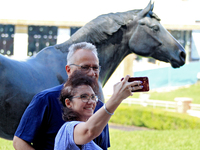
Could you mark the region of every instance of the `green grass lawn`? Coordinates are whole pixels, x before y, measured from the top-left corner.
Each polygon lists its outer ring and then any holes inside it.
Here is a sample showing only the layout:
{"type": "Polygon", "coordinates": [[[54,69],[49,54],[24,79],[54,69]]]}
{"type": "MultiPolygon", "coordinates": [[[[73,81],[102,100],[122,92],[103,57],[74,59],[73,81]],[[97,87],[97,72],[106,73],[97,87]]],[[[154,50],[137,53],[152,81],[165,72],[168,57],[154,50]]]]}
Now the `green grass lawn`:
{"type": "MultiPolygon", "coordinates": [[[[170,130],[159,131],[155,130],[135,131],[123,131],[114,129],[110,129],[110,133],[111,147],[109,150],[199,150],[200,146],[200,140],[199,136],[200,134],[200,130],[170,130]]],[[[0,150],[15,150],[12,146],[12,141],[10,141],[0,138],[0,150]]]]}
{"type": "Polygon", "coordinates": [[[4,138],[0,138],[0,150],[14,150],[13,146],[12,145],[12,141],[3,139],[4,138]]]}
{"type": "MultiPolygon", "coordinates": [[[[156,100],[173,101],[174,101],[175,96],[176,97],[188,97],[193,99],[192,103],[196,104],[200,104],[200,82],[196,82],[198,83],[192,85],[188,87],[184,87],[174,90],[173,90],[169,92],[161,92],[151,91],[147,92],[149,95],[150,93],[150,99],[156,100]]],[[[134,93],[133,97],[136,98],[138,98],[140,93],[134,93]]]]}
{"type": "Polygon", "coordinates": [[[200,148],[200,140],[199,136],[200,134],[200,130],[170,130],[158,131],[154,130],[144,131],[123,131],[112,129],[110,129],[110,133],[111,147],[109,150],[199,150],[200,148]]]}

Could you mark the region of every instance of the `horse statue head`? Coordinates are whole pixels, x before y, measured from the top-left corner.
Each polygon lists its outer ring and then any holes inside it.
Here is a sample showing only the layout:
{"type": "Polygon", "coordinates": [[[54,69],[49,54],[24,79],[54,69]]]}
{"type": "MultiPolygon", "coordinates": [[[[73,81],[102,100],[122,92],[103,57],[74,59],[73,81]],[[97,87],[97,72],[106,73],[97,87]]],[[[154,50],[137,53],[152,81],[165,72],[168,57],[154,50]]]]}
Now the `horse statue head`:
{"type": "Polygon", "coordinates": [[[184,48],[180,45],[166,29],[160,24],[160,20],[155,13],[152,12],[154,5],[150,2],[147,7],[141,10],[133,10],[125,12],[105,14],[98,17],[91,21],[81,28],[67,41],[61,44],[47,47],[43,49],[34,56],[22,61],[18,61],[10,59],[0,54],[0,113],[0,137],[8,139],[12,139],[17,126],[24,111],[34,95],[42,90],[61,84],[67,79],[67,75],[65,71],[66,59],[68,53],[68,49],[71,44],[85,41],[92,43],[97,47],[100,65],[102,66],[98,82],[104,86],[106,82],[120,63],[128,54],[133,53],[146,57],[152,57],[159,60],[171,63],[172,67],[177,68],[184,65],[186,56],[184,48]]]}
{"type": "MultiPolygon", "coordinates": [[[[184,48],[180,45],[174,37],[159,23],[160,20],[155,13],[152,12],[154,4],[150,5],[150,3],[145,9],[139,12],[135,20],[136,22],[137,20],[137,26],[133,32],[128,43],[130,49],[135,53],[142,56],[149,56],[161,61],[168,62],[175,68],[182,66],[185,62],[185,58],[186,56],[184,48]],[[144,39],[146,40],[141,40],[144,39]]],[[[136,24],[132,21],[128,27],[132,26],[131,24],[136,24]]]]}

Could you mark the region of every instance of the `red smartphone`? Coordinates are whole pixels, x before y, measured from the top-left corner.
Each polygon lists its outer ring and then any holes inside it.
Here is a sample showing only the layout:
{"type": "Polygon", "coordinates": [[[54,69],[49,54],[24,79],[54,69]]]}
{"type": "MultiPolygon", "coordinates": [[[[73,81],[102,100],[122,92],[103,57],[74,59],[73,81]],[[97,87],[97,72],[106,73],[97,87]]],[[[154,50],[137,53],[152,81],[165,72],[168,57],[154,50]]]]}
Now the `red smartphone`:
{"type": "MultiPolygon", "coordinates": [[[[138,81],[142,81],[142,84],[139,84],[143,86],[143,88],[135,91],[133,92],[145,92],[149,91],[149,82],[148,77],[130,77],[128,81],[129,82],[138,81]]],[[[121,80],[122,81],[124,78],[121,79],[121,80]]]]}

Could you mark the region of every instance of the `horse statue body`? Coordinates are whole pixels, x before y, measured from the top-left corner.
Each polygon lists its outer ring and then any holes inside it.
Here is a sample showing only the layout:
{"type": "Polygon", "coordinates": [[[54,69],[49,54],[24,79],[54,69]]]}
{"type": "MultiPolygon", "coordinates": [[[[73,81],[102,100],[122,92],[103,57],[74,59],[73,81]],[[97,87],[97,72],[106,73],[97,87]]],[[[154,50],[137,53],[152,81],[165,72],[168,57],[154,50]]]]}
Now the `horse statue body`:
{"type": "Polygon", "coordinates": [[[23,61],[18,61],[10,59],[0,54],[0,133],[0,137],[12,140],[15,131],[23,113],[35,94],[43,90],[64,83],[68,77],[65,71],[65,66],[67,63],[66,59],[69,46],[75,43],[86,41],[92,43],[97,47],[100,64],[102,68],[99,77],[99,82],[103,87],[109,78],[122,60],[129,54],[132,53],[146,57],[152,57],[158,60],[171,63],[172,68],[177,68],[184,65],[186,55],[184,49],[160,23],[160,19],[152,12],[153,6],[150,1],[147,7],[141,10],[135,10],[119,13],[113,13],[102,15],[91,21],[81,28],[67,41],[61,44],[50,46],[45,48],[35,55],[23,61]]]}

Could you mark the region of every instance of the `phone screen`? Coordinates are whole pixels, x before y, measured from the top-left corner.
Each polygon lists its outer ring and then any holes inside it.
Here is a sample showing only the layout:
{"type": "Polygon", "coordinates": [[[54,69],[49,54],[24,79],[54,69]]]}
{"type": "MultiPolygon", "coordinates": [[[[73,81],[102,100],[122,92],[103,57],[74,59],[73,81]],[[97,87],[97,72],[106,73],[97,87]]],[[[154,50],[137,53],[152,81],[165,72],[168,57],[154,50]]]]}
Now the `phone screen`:
{"type": "MultiPolygon", "coordinates": [[[[130,77],[128,81],[129,82],[138,81],[142,81],[142,84],[140,84],[144,87],[143,88],[135,91],[133,92],[144,92],[149,91],[149,82],[148,77],[130,77]]],[[[123,78],[122,79],[123,81],[123,78]]]]}

